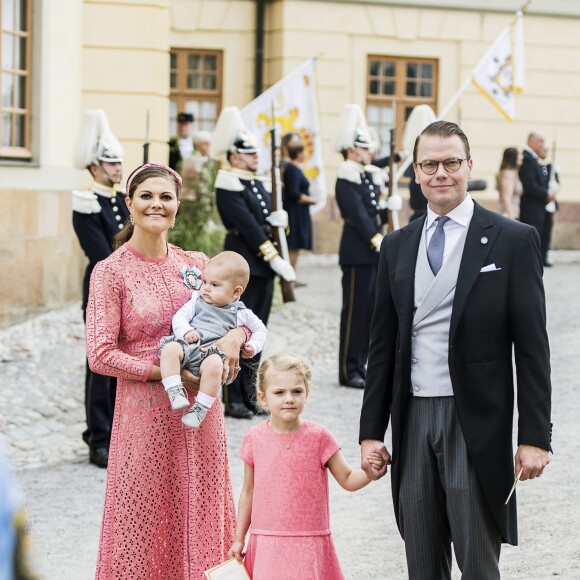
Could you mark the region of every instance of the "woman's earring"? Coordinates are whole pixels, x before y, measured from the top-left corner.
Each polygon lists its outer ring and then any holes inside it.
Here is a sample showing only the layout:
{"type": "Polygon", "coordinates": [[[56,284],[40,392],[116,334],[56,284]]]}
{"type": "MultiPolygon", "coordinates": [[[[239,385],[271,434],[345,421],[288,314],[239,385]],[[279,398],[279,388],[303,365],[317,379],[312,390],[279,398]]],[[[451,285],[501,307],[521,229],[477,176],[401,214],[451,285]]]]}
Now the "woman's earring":
{"type": "Polygon", "coordinates": [[[172,230],[174,228],[175,224],[175,218],[174,220],[171,226],[170,226],[172,230]]]}
{"type": "Polygon", "coordinates": [[[134,224],[134,220],[133,215],[134,214],[130,213],[129,220],[131,224],[134,224]]]}

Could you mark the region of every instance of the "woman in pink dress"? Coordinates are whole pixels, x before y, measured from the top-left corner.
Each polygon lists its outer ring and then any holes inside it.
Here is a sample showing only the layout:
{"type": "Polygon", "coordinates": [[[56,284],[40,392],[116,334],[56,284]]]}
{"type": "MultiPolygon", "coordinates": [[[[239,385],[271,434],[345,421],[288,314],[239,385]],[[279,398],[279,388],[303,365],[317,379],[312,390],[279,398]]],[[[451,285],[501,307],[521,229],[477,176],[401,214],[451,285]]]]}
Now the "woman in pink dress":
{"type": "MultiPolygon", "coordinates": [[[[271,418],[251,428],[243,441],[241,456],[245,464],[244,482],[238,508],[238,519],[235,540],[228,554],[241,561],[248,527],[251,534],[244,561],[252,580],[344,580],[331,535],[329,522],[328,469],[342,488],[353,492],[371,483],[362,469],[352,469],[343,457],[338,443],[324,427],[300,418],[308,396],[311,371],[301,359],[292,355],[278,354],[263,362],[258,372],[258,397],[261,404],[270,411],[271,418]]],[[[382,456],[374,453],[367,458],[378,471],[383,464],[382,456]]]]}
{"type": "MultiPolygon", "coordinates": [[[[195,267],[202,270],[208,259],[202,253],[188,252],[166,243],[166,233],[175,221],[182,179],[172,170],[161,164],[149,163],[134,171],[127,182],[130,222],[121,233],[121,246],[108,258],[99,263],[92,274],[87,319],[87,352],[91,368],[99,373],[119,378],[108,468],[105,503],[96,573],[97,579],[142,578],[183,580],[203,580],[205,570],[223,561],[232,542],[235,516],[227,454],[225,427],[221,404],[215,403],[199,430],[185,429],[178,414],[171,412],[160,378],[158,355],[160,337],[170,333],[172,314],[191,297],[191,289],[185,284],[186,270],[195,267]]],[[[240,348],[246,337],[243,329],[236,328],[222,339],[220,347],[228,356],[224,365],[224,379],[234,376],[240,348]]],[[[184,373],[190,403],[194,398],[193,375],[184,373]]]]}

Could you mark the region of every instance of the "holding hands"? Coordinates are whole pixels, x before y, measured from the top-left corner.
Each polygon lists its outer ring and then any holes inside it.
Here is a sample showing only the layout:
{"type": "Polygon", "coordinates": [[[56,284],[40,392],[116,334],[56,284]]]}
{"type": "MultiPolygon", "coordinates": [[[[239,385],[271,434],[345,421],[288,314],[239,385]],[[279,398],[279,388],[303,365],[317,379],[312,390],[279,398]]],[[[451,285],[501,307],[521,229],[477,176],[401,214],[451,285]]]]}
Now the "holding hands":
{"type": "Polygon", "coordinates": [[[363,440],[361,443],[361,467],[364,471],[369,479],[376,481],[386,474],[388,466],[391,462],[391,456],[383,442],[376,440],[363,440]],[[380,456],[380,461],[376,458],[380,456]]]}
{"type": "Polygon", "coordinates": [[[385,465],[385,461],[382,455],[376,451],[368,454],[366,459],[370,466],[378,472],[385,465]]]}

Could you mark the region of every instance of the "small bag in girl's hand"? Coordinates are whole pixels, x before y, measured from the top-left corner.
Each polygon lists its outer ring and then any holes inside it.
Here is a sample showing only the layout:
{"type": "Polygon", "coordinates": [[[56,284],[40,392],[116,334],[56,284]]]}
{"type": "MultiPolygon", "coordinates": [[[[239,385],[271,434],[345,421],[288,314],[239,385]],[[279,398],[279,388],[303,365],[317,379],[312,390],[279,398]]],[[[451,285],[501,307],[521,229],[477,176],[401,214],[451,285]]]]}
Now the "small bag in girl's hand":
{"type": "Polygon", "coordinates": [[[251,580],[251,579],[243,563],[234,558],[205,571],[205,576],[207,580],[251,580]]]}

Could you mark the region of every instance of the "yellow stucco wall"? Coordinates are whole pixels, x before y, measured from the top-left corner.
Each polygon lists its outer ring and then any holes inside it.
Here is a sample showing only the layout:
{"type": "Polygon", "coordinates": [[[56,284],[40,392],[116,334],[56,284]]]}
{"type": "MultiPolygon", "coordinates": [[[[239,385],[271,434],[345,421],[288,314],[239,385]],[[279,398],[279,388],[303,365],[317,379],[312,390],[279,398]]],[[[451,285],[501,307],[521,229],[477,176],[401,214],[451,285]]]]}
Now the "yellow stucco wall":
{"type": "Polygon", "coordinates": [[[43,0],[34,2],[34,43],[32,101],[34,162],[26,165],[0,161],[0,201],[11,210],[0,214],[0,259],[5,275],[0,283],[0,326],[12,324],[34,313],[55,308],[81,298],[81,286],[86,260],[79,246],[71,224],[71,190],[86,187],[90,182],[88,172],[76,169],[73,164],[74,147],[85,109],[104,108],[113,130],[126,150],[126,173],[141,162],[147,109],[150,113],[151,133],[150,159],[166,160],[169,81],[169,0],[43,0]]]}
{"type": "MultiPolygon", "coordinates": [[[[103,108],[126,151],[125,174],[141,163],[146,111],[150,113],[151,159],[166,160],[169,110],[169,51],[171,47],[223,50],[223,105],[243,106],[254,97],[254,74],[256,7],[255,0],[34,0],[33,119],[34,163],[26,165],[0,161],[0,199],[11,211],[0,216],[0,263],[9,274],[0,284],[0,325],[10,324],[33,313],[80,299],[80,285],[85,262],[71,227],[70,190],[89,185],[88,173],[73,168],[73,149],[85,109],[103,108]]],[[[331,147],[342,106],[350,101],[366,106],[366,66],[368,54],[439,58],[438,106],[443,107],[512,16],[507,12],[412,7],[401,2],[306,0],[276,0],[266,3],[264,89],[310,57],[317,56],[318,95],[328,188],[332,194],[339,157],[331,147]]],[[[543,130],[550,141],[557,140],[563,206],[556,229],[555,246],[580,248],[580,166],[575,162],[580,152],[576,136],[580,129],[580,19],[577,14],[550,16],[545,11],[562,3],[537,0],[543,12],[525,16],[526,90],[517,100],[517,120],[510,125],[474,87],[470,87],[447,118],[461,123],[470,139],[475,163],[474,177],[487,179],[490,189],[474,196],[493,207],[496,195],[492,186],[503,148],[523,145],[530,129],[543,130]]],[[[336,251],[341,219],[331,199],[326,210],[316,217],[316,246],[319,251],[336,251]]]]}
{"type": "MultiPolygon", "coordinates": [[[[511,13],[401,6],[401,2],[278,0],[267,4],[264,80],[265,89],[310,57],[317,56],[317,85],[328,189],[332,195],[339,157],[332,149],[336,125],[344,105],[351,101],[366,106],[366,64],[368,54],[413,57],[437,58],[439,62],[438,104],[442,109],[511,18],[511,13]]],[[[498,169],[503,149],[510,146],[524,147],[528,133],[533,129],[544,131],[550,144],[556,138],[561,179],[560,199],[564,205],[580,203],[580,166],[574,162],[580,152],[576,136],[580,128],[580,39],[576,32],[580,23],[579,15],[549,16],[544,14],[551,4],[541,4],[542,14],[526,14],[525,23],[526,91],[517,98],[517,120],[510,124],[472,84],[446,118],[461,124],[470,139],[474,161],[474,177],[488,180],[488,191],[473,195],[491,207],[495,206],[494,174],[498,169]]],[[[183,47],[224,49],[224,105],[243,106],[253,98],[253,75],[255,2],[227,0],[171,0],[172,23],[171,45],[183,47]]],[[[332,222],[339,215],[330,200],[327,210],[317,217],[317,250],[335,251],[338,224],[332,222]]],[[[580,241],[577,216],[573,224],[562,222],[556,228],[555,243],[563,247],[576,247],[580,241]]]]}

